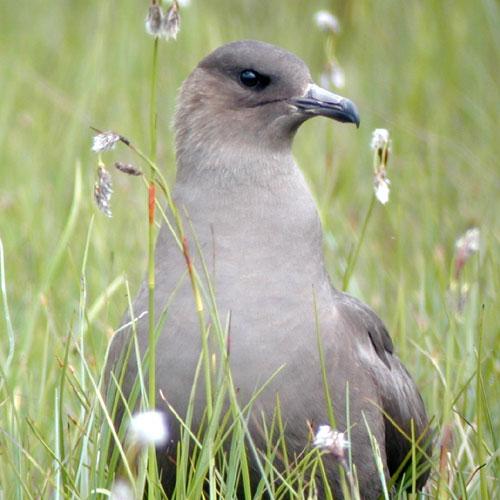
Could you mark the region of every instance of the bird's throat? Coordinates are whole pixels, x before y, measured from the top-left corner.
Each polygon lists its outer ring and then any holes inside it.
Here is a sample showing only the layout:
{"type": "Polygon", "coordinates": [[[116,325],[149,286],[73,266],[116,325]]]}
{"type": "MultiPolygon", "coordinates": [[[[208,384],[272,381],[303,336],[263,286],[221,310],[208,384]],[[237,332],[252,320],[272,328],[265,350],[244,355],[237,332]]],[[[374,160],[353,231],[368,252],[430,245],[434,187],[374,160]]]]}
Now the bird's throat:
{"type": "Polygon", "coordinates": [[[191,170],[190,175],[179,175],[174,191],[175,201],[190,220],[186,227],[192,226],[200,243],[214,258],[218,269],[230,268],[235,272],[251,275],[257,269],[268,268],[269,273],[289,275],[306,262],[310,269],[300,276],[307,276],[310,281],[297,285],[308,288],[315,282],[327,280],[324,268],[321,226],[315,203],[304,177],[291,156],[282,159],[279,165],[256,163],[240,165],[237,171],[231,171],[226,164],[223,171],[207,166],[195,171],[191,170]]]}

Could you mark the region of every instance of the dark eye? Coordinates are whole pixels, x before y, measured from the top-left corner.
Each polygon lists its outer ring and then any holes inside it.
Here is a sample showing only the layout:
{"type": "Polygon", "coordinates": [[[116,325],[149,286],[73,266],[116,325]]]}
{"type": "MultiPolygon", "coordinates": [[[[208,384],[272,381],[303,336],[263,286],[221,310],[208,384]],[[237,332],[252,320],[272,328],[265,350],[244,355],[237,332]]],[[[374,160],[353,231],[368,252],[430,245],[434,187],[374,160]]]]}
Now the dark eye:
{"type": "Polygon", "coordinates": [[[266,87],[270,82],[270,78],[255,71],[251,69],[245,69],[240,74],[240,79],[241,83],[247,87],[254,88],[262,89],[266,87]]]}
{"type": "Polygon", "coordinates": [[[240,80],[245,86],[249,87],[253,87],[257,85],[259,81],[257,73],[252,70],[245,70],[241,72],[240,76],[240,80]]]}

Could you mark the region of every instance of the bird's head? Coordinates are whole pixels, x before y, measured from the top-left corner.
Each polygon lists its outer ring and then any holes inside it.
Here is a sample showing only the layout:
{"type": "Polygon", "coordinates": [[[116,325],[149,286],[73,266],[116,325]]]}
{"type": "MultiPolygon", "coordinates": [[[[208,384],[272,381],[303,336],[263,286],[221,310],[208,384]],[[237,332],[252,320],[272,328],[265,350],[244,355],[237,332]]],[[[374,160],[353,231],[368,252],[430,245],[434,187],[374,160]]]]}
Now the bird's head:
{"type": "Polygon", "coordinates": [[[183,84],[176,113],[176,141],[179,160],[200,153],[208,160],[211,156],[211,152],[217,150],[232,156],[230,152],[250,153],[254,150],[278,151],[290,148],[293,137],[298,127],[309,118],[316,116],[325,116],[341,122],[359,124],[359,116],[355,106],[351,101],[321,88],[313,83],[308,67],[303,61],[291,53],[267,43],[248,40],[230,43],[219,48],[203,59],[183,84]]]}

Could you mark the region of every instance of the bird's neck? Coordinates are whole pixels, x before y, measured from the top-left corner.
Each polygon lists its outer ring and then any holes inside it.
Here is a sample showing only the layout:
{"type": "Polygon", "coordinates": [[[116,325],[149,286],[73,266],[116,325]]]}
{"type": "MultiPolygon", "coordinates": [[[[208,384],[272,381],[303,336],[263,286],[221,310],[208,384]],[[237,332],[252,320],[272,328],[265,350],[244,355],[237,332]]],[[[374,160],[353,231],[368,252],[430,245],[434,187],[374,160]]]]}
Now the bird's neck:
{"type": "Polygon", "coordinates": [[[291,209],[290,218],[294,218],[294,207],[307,206],[308,217],[317,218],[316,208],[309,188],[289,149],[282,151],[261,151],[257,149],[246,149],[243,145],[241,148],[231,147],[217,149],[217,155],[208,150],[199,155],[195,149],[190,149],[189,157],[178,153],[178,165],[175,189],[175,197],[177,202],[192,210],[206,210],[216,216],[217,209],[234,211],[240,206],[250,215],[265,208],[269,210],[269,215],[272,217],[273,207],[286,207],[291,209]]]}
{"type": "Polygon", "coordinates": [[[202,245],[215,238],[220,253],[219,260],[258,269],[264,266],[261,262],[276,262],[276,272],[294,273],[294,267],[308,266],[307,280],[312,279],[300,286],[310,287],[311,283],[326,282],[322,246],[322,230],[315,203],[303,175],[297,166],[290,152],[283,154],[267,155],[261,159],[255,155],[248,161],[248,156],[226,157],[226,162],[217,164],[217,168],[208,162],[201,162],[194,167],[180,162],[174,194],[176,203],[187,213],[202,245]]]}
{"type": "Polygon", "coordinates": [[[185,147],[177,145],[177,183],[188,185],[190,189],[200,185],[200,182],[207,183],[210,189],[239,189],[244,185],[246,189],[256,185],[263,187],[270,185],[283,178],[290,178],[299,173],[293,158],[289,144],[284,144],[282,148],[276,147],[272,148],[257,144],[253,141],[237,140],[233,137],[226,141],[216,140],[204,140],[185,147]]]}

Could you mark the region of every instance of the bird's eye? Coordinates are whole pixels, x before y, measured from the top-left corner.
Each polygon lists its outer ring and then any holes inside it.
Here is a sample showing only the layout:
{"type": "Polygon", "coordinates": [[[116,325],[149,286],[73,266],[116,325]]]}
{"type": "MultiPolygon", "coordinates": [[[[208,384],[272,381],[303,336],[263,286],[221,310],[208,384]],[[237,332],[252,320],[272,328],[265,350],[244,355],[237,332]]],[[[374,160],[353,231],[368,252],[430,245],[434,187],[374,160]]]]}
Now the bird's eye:
{"type": "Polygon", "coordinates": [[[255,71],[251,69],[246,69],[241,72],[239,77],[242,84],[247,87],[254,88],[262,89],[266,87],[270,82],[270,78],[255,71]]]}
{"type": "Polygon", "coordinates": [[[240,80],[245,86],[249,87],[253,87],[257,85],[258,83],[258,77],[257,73],[252,70],[245,70],[241,72],[240,76],[240,80]]]}

